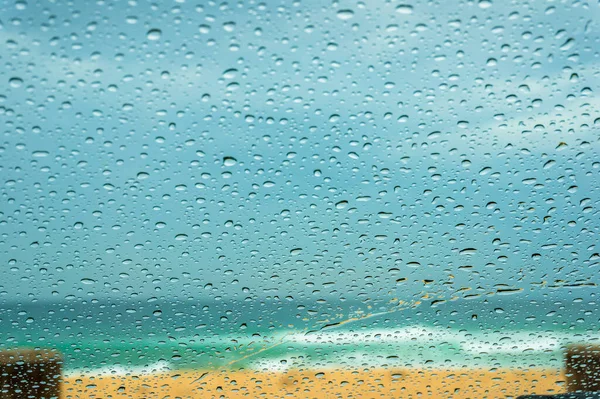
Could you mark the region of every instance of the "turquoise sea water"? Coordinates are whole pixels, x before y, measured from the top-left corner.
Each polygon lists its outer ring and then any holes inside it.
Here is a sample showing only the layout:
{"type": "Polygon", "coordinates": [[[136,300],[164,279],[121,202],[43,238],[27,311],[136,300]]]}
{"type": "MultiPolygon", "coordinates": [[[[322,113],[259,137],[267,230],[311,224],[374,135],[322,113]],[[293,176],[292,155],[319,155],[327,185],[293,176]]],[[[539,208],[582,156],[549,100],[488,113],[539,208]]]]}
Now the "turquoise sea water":
{"type": "Polygon", "coordinates": [[[197,301],[73,302],[30,304],[4,303],[0,309],[1,340],[5,348],[20,346],[39,346],[59,349],[65,356],[66,373],[145,373],[163,370],[247,368],[257,370],[284,370],[290,368],[358,368],[381,367],[394,368],[413,367],[450,368],[477,367],[561,367],[564,345],[574,342],[600,342],[600,312],[591,294],[580,295],[576,292],[558,299],[552,296],[536,299],[513,297],[453,301],[440,304],[423,303],[418,306],[396,310],[388,304],[324,301],[310,304],[270,299],[245,302],[197,301]]]}

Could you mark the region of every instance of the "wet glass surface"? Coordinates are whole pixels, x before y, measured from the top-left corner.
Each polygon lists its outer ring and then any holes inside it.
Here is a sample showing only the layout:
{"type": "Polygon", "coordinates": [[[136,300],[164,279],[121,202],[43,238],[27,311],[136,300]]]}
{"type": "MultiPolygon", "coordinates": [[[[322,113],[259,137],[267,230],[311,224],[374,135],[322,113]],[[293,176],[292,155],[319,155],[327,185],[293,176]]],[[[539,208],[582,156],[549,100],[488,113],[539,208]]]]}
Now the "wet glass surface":
{"type": "Polygon", "coordinates": [[[0,350],[49,347],[64,354],[65,395],[156,395],[171,378],[190,378],[188,395],[273,396],[286,392],[298,398],[362,390],[390,396],[493,397],[565,391],[564,353],[569,343],[597,344],[600,337],[598,215],[600,177],[598,68],[600,7],[594,2],[532,1],[518,2],[488,1],[268,1],[264,2],[2,1],[0,15],[0,253],[0,350]],[[130,385],[132,375],[152,381],[130,385]]]}

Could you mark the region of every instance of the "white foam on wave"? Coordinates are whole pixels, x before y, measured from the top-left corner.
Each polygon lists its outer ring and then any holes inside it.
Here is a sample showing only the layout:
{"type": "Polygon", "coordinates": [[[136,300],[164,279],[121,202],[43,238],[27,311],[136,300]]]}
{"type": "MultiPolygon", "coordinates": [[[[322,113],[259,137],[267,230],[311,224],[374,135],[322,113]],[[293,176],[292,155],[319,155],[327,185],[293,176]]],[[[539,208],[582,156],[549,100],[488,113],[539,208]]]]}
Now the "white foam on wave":
{"type": "Polygon", "coordinates": [[[129,366],[115,365],[92,369],[78,369],[66,370],[65,374],[68,378],[69,376],[88,375],[100,376],[109,375],[121,376],[128,375],[147,375],[171,371],[170,363],[166,361],[159,361],[148,365],[138,366],[129,366]]]}
{"type": "Polygon", "coordinates": [[[570,334],[562,332],[525,332],[510,332],[504,333],[500,332],[488,333],[474,334],[472,339],[467,340],[461,344],[464,350],[473,353],[498,353],[515,354],[531,352],[558,352],[563,350],[566,345],[576,342],[590,342],[599,340],[599,335],[589,334],[570,334]]]}
{"type": "Polygon", "coordinates": [[[284,337],[285,342],[313,346],[376,344],[389,345],[448,344],[456,345],[469,352],[517,353],[531,351],[541,352],[546,351],[559,351],[566,345],[573,342],[590,342],[600,340],[600,335],[588,334],[573,334],[566,332],[510,331],[482,332],[420,326],[414,325],[395,329],[384,329],[360,331],[326,331],[307,334],[296,333],[284,337]]]}
{"type": "Polygon", "coordinates": [[[462,345],[465,350],[474,353],[508,353],[515,354],[528,352],[559,351],[564,344],[559,339],[553,338],[543,338],[545,339],[529,340],[513,340],[513,339],[496,342],[486,342],[478,341],[466,342],[462,345]]]}
{"type": "Polygon", "coordinates": [[[331,331],[317,332],[310,334],[293,334],[286,337],[284,341],[312,345],[334,344],[338,345],[342,344],[355,344],[374,343],[387,344],[391,343],[430,342],[435,341],[452,342],[464,339],[465,335],[456,331],[442,329],[438,329],[416,325],[394,329],[382,329],[363,331],[331,331]]]}

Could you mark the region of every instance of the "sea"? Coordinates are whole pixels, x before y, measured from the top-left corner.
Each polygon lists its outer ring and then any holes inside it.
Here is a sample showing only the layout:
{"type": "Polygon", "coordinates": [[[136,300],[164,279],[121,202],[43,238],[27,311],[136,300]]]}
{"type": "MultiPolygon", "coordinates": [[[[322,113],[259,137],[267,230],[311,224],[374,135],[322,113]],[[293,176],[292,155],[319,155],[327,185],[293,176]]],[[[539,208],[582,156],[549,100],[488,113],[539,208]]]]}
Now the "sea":
{"type": "Polygon", "coordinates": [[[600,344],[600,311],[594,291],[574,290],[535,296],[517,295],[462,298],[446,301],[425,299],[402,302],[384,300],[340,301],[333,299],[306,301],[275,297],[238,300],[189,298],[173,300],[154,298],[123,300],[72,299],[67,301],[0,302],[0,350],[21,347],[54,348],[64,355],[64,370],[67,375],[88,374],[142,374],[190,369],[211,370],[240,369],[278,371],[293,369],[310,369],[429,368],[433,369],[494,368],[560,368],[563,364],[563,354],[566,346],[573,343],[600,344]]]}

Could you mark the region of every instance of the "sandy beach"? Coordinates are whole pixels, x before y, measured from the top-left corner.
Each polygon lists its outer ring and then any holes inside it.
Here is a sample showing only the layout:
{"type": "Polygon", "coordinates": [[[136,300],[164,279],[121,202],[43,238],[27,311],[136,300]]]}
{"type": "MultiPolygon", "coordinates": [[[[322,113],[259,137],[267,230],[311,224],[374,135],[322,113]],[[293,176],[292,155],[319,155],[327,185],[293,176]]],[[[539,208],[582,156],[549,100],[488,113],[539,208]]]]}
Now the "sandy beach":
{"type": "Polygon", "coordinates": [[[502,369],[480,370],[469,369],[437,370],[402,369],[397,370],[377,369],[358,370],[293,370],[285,372],[226,371],[188,371],[146,375],[127,375],[73,376],[65,378],[62,399],[91,398],[174,398],[346,398],[451,398],[455,399],[508,398],[530,393],[549,394],[564,392],[564,373],[559,369],[502,369]]]}

